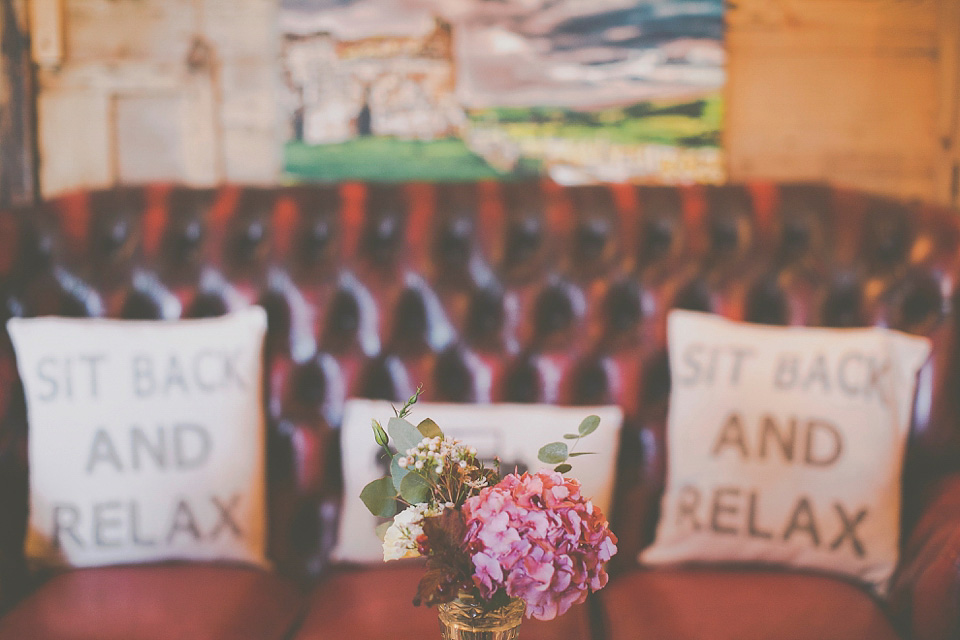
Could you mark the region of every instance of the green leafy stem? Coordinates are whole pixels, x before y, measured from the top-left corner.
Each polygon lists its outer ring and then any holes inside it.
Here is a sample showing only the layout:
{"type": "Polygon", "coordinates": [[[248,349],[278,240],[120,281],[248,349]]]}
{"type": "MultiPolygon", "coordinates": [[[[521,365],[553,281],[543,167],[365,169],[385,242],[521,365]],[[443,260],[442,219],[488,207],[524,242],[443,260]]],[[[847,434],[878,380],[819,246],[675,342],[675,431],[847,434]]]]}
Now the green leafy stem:
{"type": "Polygon", "coordinates": [[[423,391],[420,385],[399,411],[394,407],[395,417],[390,418],[385,430],[378,420],[371,421],[375,439],[390,459],[390,475],[374,480],[366,485],[359,496],[370,511],[378,517],[389,518],[397,514],[397,500],[410,505],[426,502],[438,487],[436,473],[427,469],[422,470],[400,467],[399,459],[405,456],[407,451],[418,446],[423,438],[443,437],[443,432],[433,420],[427,418],[415,426],[406,419],[423,391]],[[397,451],[392,451],[390,445],[391,439],[397,451]]]}
{"type": "Polygon", "coordinates": [[[564,434],[563,439],[574,441],[572,447],[568,447],[566,442],[555,442],[544,445],[538,452],[538,459],[544,463],[558,465],[553,469],[560,473],[568,473],[573,467],[566,461],[570,458],[587,455],[595,455],[595,452],[576,452],[576,448],[582,438],[594,432],[599,427],[600,419],[597,415],[589,415],[580,423],[577,434],[564,434]]]}

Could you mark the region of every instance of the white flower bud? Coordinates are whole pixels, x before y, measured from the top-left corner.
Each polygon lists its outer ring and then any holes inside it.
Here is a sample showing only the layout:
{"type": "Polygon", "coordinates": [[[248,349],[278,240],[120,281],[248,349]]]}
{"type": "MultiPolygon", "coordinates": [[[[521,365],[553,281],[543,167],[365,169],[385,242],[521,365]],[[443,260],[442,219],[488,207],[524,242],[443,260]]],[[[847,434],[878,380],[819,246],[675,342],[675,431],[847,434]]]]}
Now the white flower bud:
{"type": "Polygon", "coordinates": [[[409,461],[407,457],[400,457],[397,462],[398,462],[398,466],[401,468],[405,468],[409,465],[409,461]]]}
{"type": "Polygon", "coordinates": [[[415,464],[415,468],[419,470],[423,469],[424,464],[422,460],[417,460],[415,464]]]}

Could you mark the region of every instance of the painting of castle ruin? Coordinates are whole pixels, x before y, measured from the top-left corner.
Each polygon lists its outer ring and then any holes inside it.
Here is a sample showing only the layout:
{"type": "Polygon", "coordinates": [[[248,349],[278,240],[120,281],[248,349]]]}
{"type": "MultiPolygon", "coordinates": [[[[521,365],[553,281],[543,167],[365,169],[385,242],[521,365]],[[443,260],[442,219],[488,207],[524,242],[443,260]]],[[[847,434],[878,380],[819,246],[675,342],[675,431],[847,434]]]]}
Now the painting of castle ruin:
{"type": "Polygon", "coordinates": [[[563,184],[616,181],[651,183],[719,182],[725,178],[721,152],[722,92],[724,81],[723,0],[282,0],[280,13],[285,169],[291,180],[414,180],[453,181],[546,175],[563,184]]]}

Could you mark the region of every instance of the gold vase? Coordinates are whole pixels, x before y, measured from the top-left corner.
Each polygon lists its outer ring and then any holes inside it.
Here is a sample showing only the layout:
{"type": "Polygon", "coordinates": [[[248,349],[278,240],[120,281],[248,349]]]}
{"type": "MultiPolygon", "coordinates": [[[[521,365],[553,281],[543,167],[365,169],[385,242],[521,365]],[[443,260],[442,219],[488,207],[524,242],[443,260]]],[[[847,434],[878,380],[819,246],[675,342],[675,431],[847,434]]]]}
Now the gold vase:
{"type": "Polygon", "coordinates": [[[470,595],[462,594],[458,599],[438,606],[441,631],[443,640],[516,640],[525,610],[525,603],[518,598],[512,599],[509,604],[492,611],[484,611],[481,601],[470,595]]]}

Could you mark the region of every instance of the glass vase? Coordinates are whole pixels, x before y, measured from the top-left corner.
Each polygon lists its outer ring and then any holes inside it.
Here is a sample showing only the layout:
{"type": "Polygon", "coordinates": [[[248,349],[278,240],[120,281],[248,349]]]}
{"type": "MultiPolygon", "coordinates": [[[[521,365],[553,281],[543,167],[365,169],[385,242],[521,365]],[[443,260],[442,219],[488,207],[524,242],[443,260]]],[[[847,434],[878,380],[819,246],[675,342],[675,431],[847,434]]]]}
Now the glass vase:
{"type": "Polygon", "coordinates": [[[516,640],[525,610],[525,603],[518,598],[513,599],[506,605],[492,611],[485,611],[480,600],[470,595],[462,594],[458,599],[438,606],[441,631],[443,640],[516,640]]]}

